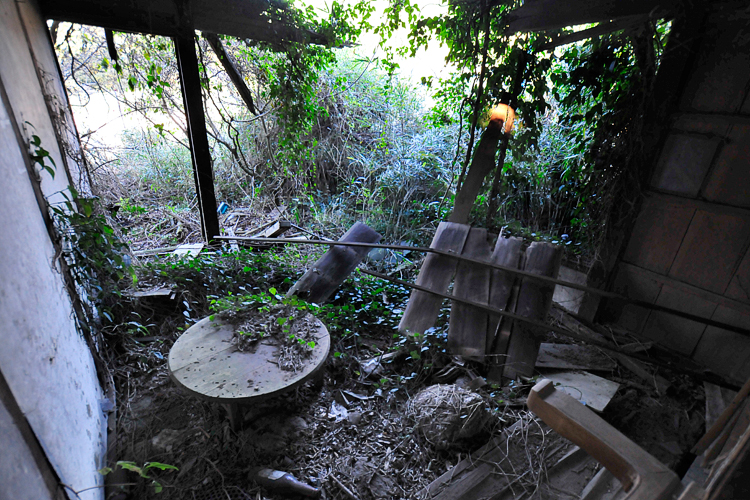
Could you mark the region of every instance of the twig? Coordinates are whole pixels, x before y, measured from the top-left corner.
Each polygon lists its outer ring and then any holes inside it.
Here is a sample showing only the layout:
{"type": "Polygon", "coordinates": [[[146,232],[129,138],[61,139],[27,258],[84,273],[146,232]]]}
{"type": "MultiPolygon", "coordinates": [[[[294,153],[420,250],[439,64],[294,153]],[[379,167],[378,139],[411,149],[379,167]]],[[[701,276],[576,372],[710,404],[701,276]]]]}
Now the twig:
{"type": "Polygon", "coordinates": [[[342,491],[342,492],[352,500],[359,500],[359,498],[347,487],[338,479],[336,477],[334,474],[330,474],[329,476],[336,484],[342,491]]]}

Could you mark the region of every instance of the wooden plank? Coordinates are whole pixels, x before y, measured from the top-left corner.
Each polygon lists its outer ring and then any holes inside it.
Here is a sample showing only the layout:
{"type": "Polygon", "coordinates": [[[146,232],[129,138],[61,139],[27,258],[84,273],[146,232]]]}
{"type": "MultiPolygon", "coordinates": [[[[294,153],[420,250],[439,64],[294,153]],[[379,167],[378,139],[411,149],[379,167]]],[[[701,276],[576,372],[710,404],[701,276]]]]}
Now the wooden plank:
{"type": "Polygon", "coordinates": [[[616,366],[616,362],[610,357],[595,347],[569,344],[558,344],[542,343],[540,347],[536,363],[536,368],[557,369],[591,370],[612,371],[616,366]]]}
{"type": "Polygon", "coordinates": [[[261,238],[275,238],[281,235],[289,229],[291,228],[291,222],[287,220],[278,220],[273,223],[258,233],[253,235],[252,237],[261,238]]]}
{"type": "Polygon", "coordinates": [[[631,500],[649,500],[670,498],[670,494],[680,487],[680,481],[677,475],[625,436],[567,394],[555,388],[551,380],[542,380],[534,386],[528,398],[528,407],[554,430],[582,448],[608,469],[620,482],[631,500]]]}
{"type": "Polygon", "coordinates": [[[618,389],[620,384],[592,374],[584,371],[573,372],[563,371],[550,371],[544,370],[543,374],[545,378],[552,381],[557,389],[568,394],[574,399],[588,407],[598,411],[603,411],[618,389]]]}
{"type": "Polygon", "coordinates": [[[205,243],[194,243],[192,244],[188,244],[178,245],[176,249],[174,250],[173,255],[181,257],[194,257],[198,256],[205,246],[205,243]]]}
{"type": "Polygon", "coordinates": [[[509,25],[505,34],[511,34],[516,32],[543,31],[571,26],[610,21],[635,16],[650,14],[656,18],[666,17],[677,8],[677,2],[673,0],[664,0],[655,2],[642,0],[623,2],[608,0],[594,3],[586,0],[573,0],[563,3],[552,0],[535,0],[526,2],[520,7],[512,10],[508,19],[509,25]]]}
{"type": "Polygon", "coordinates": [[[497,119],[491,120],[484,131],[475,151],[465,180],[455,197],[454,208],[449,218],[449,222],[464,224],[469,220],[471,210],[488,174],[495,168],[495,157],[498,147],[498,143],[503,133],[504,121],[497,119]]]}
{"type": "MultiPolygon", "coordinates": [[[[451,306],[450,323],[448,338],[448,347],[451,353],[470,359],[483,361],[486,347],[489,316],[486,311],[482,311],[465,304],[453,301],[451,306]]],[[[486,267],[466,262],[459,262],[456,272],[453,293],[456,297],[484,304],[489,302],[491,270],[486,267]]],[[[492,255],[487,240],[487,230],[482,228],[471,228],[461,255],[490,262],[492,255]]]]}
{"type": "Polygon", "coordinates": [[[258,114],[253,101],[252,95],[241,74],[230,55],[226,52],[221,41],[217,35],[204,32],[203,36],[207,41],[224,68],[227,74],[249,110],[254,115],[258,114]]]}
{"type": "Polygon", "coordinates": [[[750,380],[749,378],[737,393],[732,401],[722,413],[716,421],[694,447],[692,451],[695,455],[699,455],[705,452],[708,447],[716,438],[732,417],[737,409],[750,394],[750,380]]]}
{"type": "Polygon", "coordinates": [[[705,394],[706,415],[705,417],[707,429],[711,427],[730,403],[736,395],[736,391],[729,390],[708,382],[703,382],[705,394]]]}
{"type": "MultiPolygon", "coordinates": [[[[413,290],[398,328],[402,332],[415,332],[422,333],[433,326],[439,313],[443,300],[442,298],[422,291],[413,290]]],[[[446,292],[452,280],[457,264],[457,260],[434,254],[427,255],[421,268],[416,283],[418,285],[442,293],[446,292]]],[[[462,250],[469,233],[470,226],[448,222],[440,222],[430,247],[459,254],[462,250]]]]}
{"type": "Polygon", "coordinates": [[[211,154],[207,136],[206,121],[204,114],[202,92],[197,58],[195,50],[194,32],[192,29],[174,39],[175,48],[187,121],[188,136],[190,144],[196,190],[200,212],[203,235],[204,239],[209,242],[220,233],[213,179],[211,154]]]}
{"type": "MultiPolygon", "coordinates": [[[[508,356],[503,373],[505,377],[513,379],[520,375],[528,377],[532,376],[540,342],[540,338],[545,332],[525,324],[517,324],[512,333],[508,346],[508,356]]],[[[521,284],[516,311],[518,315],[542,321],[547,317],[555,287],[550,284],[524,278],[521,284]]],[[[562,248],[546,242],[534,242],[526,249],[524,270],[530,272],[551,277],[556,277],[561,263],[562,255],[562,248]]]]}
{"type": "MultiPolygon", "coordinates": [[[[320,304],[324,303],[357,266],[370,250],[366,247],[350,247],[332,246],[303,276],[287,293],[287,297],[297,295],[310,302],[320,304]]],[[[340,241],[352,241],[368,243],[376,243],[380,240],[381,235],[362,222],[356,222],[342,237],[340,241]]]]}
{"type": "MultiPolygon", "coordinates": [[[[517,280],[515,276],[505,271],[493,269],[491,273],[491,282],[489,300],[489,304],[494,307],[505,310],[508,306],[513,288],[517,280]]],[[[522,253],[523,239],[515,237],[505,238],[501,234],[498,238],[492,254],[492,263],[510,267],[518,267],[520,262],[522,253]]],[[[492,353],[496,341],[500,317],[491,314],[488,321],[486,353],[492,353]]],[[[505,354],[504,349],[503,352],[498,354],[505,354]]]]}
{"type": "Polygon", "coordinates": [[[706,467],[712,460],[721,455],[726,456],[736,445],[742,434],[747,430],[750,425],[750,400],[746,399],[741,408],[736,412],[730,424],[726,426],[720,435],[708,449],[704,455],[703,466],[706,467]]]}
{"type": "MultiPolygon", "coordinates": [[[[540,483],[540,487],[546,492],[541,497],[554,498],[545,494],[550,490],[554,491],[556,487],[562,487],[567,491],[577,493],[581,491],[588,478],[584,476],[571,478],[569,472],[574,469],[579,470],[588,467],[592,476],[595,462],[576,446],[559,436],[552,435],[542,442],[541,433],[527,432],[525,428],[530,426],[536,429],[537,423],[526,420],[518,420],[499,435],[427,486],[418,497],[436,500],[452,500],[507,499],[518,498],[518,493],[526,493],[518,483],[519,465],[528,466],[528,448],[537,449],[543,445],[544,465],[547,473],[540,483]]],[[[547,433],[547,427],[541,423],[541,429],[547,433]]]]}

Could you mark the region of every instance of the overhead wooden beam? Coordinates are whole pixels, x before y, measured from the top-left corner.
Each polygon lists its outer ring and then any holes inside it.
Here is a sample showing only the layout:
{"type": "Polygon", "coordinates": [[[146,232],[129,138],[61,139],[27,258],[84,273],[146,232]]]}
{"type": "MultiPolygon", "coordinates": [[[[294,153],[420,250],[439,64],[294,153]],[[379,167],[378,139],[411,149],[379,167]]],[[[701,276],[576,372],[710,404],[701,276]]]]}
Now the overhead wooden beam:
{"type": "Polygon", "coordinates": [[[220,234],[216,200],[214,190],[211,157],[207,134],[198,63],[195,47],[194,31],[189,30],[174,38],[175,48],[186,115],[188,135],[190,143],[194,177],[196,186],[201,217],[203,236],[208,243],[220,234]]]}
{"type": "Polygon", "coordinates": [[[181,34],[183,11],[186,7],[192,14],[192,28],[196,30],[229,35],[244,39],[277,43],[284,41],[326,44],[326,38],[318,33],[300,29],[291,22],[285,10],[266,0],[190,0],[184,3],[171,0],[110,0],[106,2],[99,0],[40,0],[40,10],[46,19],[99,26],[113,30],[175,37],[181,34]]]}
{"type": "Polygon", "coordinates": [[[507,33],[535,31],[542,31],[591,23],[606,22],[628,16],[645,15],[650,15],[655,18],[670,17],[681,5],[680,0],[601,0],[594,2],[590,0],[527,0],[522,6],[509,13],[507,33]]]}
{"type": "Polygon", "coordinates": [[[231,57],[225,50],[221,41],[217,34],[203,33],[203,36],[207,41],[224,68],[227,74],[251,113],[257,115],[257,113],[250,90],[247,86],[242,76],[231,57]]]}
{"type": "Polygon", "coordinates": [[[596,37],[616,31],[623,30],[632,27],[640,25],[645,22],[648,18],[647,16],[629,16],[617,20],[602,23],[592,28],[561,36],[555,39],[551,42],[540,47],[539,51],[545,51],[552,50],[557,47],[573,43],[578,41],[596,37]]]}

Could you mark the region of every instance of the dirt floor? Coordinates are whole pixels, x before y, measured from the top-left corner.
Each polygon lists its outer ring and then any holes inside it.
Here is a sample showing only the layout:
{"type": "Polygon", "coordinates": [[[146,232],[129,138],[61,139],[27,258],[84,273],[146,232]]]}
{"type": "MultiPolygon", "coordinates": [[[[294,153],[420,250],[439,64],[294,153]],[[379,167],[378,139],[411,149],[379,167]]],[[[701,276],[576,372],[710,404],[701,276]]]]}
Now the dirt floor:
{"type": "MultiPolygon", "coordinates": [[[[533,418],[524,408],[524,399],[534,381],[501,387],[488,385],[475,391],[487,414],[475,436],[443,446],[421,432],[408,404],[419,390],[439,382],[445,384],[468,384],[467,366],[446,371],[445,366],[433,366],[423,375],[402,384],[385,382],[414,376],[413,365],[397,356],[393,362],[383,363],[379,374],[370,378],[354,357],[329,357],[322,385],[308,384],[274,400],[244,408],[243,429],[233,432],[223,407],[184,393],[170,380],[165,362],[172,344],[178,335],[176,331],[161,338],[141,340],[129,339],[123,344],[114,371],[118,386],[116,458],[141,464],[152,461],[176,466],[179,470],[148,469],[148,479],[131,472],[111,476],[111,481],[132,483],[119,498],[200,499],[232,499],[291,498],[263,490],[250,480],[247,473],[256,466],[291,472],[298,480],[322,489],[322,498],[335,499],[420,498],[429,484],[516,421],[533,418]],[[162,493],[155,493],[154,479],[163,487],[162,493]]],[[[635,378],[621,366],[611,372],[598,374],[622,385],[602,416],[668,466],[678,469],[690,458],[688,451],[704,430],[703,388],[690,378],[660,371],[670,385],[664,394],[635,378]]],[[[376,353],[376,343],[387,344],[386,339],[362,339],[361,359],[376,353]]],[[[518,497],[535,498],[533,489],[518,497]]],[[[538,448],[532,440],[527,446],[538,448]]]]}

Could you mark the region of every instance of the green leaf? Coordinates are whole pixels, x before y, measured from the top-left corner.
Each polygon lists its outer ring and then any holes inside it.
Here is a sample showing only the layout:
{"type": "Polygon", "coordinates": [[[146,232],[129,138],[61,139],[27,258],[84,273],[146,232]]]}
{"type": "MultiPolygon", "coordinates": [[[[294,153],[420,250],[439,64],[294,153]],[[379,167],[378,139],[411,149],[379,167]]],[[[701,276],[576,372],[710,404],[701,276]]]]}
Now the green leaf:
{"type": "Polygon", "coordinates": [[[148,477],[144,472],[142,468],[137,466],[135,462],[127,461],[117,461],[117,465],[127,470],[138,473],[142,477],[148,477]]]}
{"type": "Polygon", "coordinates": [[[108,467],[102,467],[104,468],[98,469],[98,472],[103,475],[106,475],[112,472],[113,470],[112,468],[108,467]]]}
{"type": "Polygon", "coordinates": [[[161,470],[179,470],[179,468],[173,465],[161,463],[159,462],[148,462],[144,464],[144,470],[151,468],[157,468],[161,470]]]}

